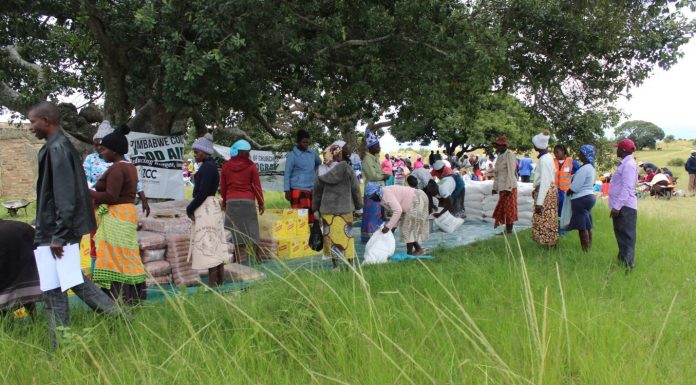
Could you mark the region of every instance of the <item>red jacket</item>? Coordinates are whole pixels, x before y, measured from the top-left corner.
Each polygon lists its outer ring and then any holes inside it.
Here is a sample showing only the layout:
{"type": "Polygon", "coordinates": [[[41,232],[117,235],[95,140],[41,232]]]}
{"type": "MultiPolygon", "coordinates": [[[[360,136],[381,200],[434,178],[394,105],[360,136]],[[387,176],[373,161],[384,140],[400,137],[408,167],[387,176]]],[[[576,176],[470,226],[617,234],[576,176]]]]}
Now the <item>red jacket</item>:
{"type": "Polygon", "coordinates": [[[224,202],[230,199],[255,199],[260,207],[264,205],[264,199],[258,170],[254,162],[247,158],[238,156],[232,158],[223,165],[220,176],[220,190],[224,202]]]}

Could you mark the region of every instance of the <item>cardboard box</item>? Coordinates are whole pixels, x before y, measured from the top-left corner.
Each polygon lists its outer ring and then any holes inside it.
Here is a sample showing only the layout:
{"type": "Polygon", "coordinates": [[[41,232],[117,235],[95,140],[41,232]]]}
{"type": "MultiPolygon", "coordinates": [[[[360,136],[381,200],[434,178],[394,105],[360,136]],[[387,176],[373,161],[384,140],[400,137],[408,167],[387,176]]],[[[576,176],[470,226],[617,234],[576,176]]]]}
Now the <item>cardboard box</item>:
{"type": "Polygon", "coordinates": [[[296,236],[308,238],[310,233],[310,228],[306,218],[302,219],[303,218],[298,218],[296,222],[296,226],[295,231],[296,236]]]}

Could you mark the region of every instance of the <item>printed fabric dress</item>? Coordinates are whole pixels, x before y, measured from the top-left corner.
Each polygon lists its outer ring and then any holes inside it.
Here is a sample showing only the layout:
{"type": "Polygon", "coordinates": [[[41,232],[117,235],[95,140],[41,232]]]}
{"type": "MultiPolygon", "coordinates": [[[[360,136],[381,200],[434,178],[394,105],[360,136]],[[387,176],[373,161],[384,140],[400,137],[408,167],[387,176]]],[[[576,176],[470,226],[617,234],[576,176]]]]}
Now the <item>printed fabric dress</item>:
{"type": "MultiPolygon", "coordinates": [[[[548,191],[544,200],[543,209],[541,214],[534,213],[532,220],[532,239],[537,243],[541,245],[554,246],[558,243],[559,238],[558,219],[558,196],[556,186],[551,186],[548,191]]],[[[536,201],[539,192],[535,190],[532,197],[536,201]]]]}
{"type": "Polygon", "coordinates": [[[403,213],[399,224],[400,240],[404,243],[423,242],[429,240],[429,203],[427,195],[421,190],[414,189],[413,208],[407,212],[403,213]]]}

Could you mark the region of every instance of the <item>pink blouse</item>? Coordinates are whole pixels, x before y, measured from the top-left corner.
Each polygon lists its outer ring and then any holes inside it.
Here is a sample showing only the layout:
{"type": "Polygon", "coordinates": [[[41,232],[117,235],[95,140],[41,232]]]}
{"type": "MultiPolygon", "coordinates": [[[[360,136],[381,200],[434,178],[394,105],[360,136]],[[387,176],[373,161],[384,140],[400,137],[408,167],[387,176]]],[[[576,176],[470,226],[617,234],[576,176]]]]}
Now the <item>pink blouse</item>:
{"type": "Polygon", "coordinates": [[[392,211],[392,217],[386,226],[391,229],[396,226],[402,214],[412,209],[415,190],[410,187],[398,185],[393,185],[382,188],[383,193],[382,204],[392,211]]]}

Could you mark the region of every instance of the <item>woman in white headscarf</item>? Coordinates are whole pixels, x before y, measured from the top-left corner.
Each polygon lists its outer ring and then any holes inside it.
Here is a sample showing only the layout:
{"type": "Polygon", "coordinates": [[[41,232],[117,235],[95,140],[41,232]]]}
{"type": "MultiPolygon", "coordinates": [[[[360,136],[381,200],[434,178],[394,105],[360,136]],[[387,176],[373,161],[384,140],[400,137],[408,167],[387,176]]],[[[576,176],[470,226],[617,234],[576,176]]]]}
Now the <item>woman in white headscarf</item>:
{"type": "Polygon", "coordinates": [[[534,189],[533,198],[535,202],[535,207],[532,222],[532,238],[537,244],[548,246],[555,246],[558,242],[559,235],[558,224],[558,194],[554,183],[555,175],[555,169],[553,156],[548,151],[548,147],[550,136],[547,130],[533,137],[532,141],[538,153],[539,163],[535,171],[534,180],[534,189]]]}

